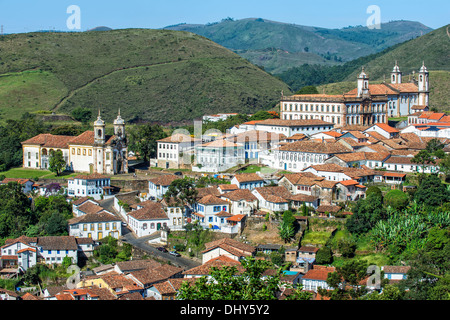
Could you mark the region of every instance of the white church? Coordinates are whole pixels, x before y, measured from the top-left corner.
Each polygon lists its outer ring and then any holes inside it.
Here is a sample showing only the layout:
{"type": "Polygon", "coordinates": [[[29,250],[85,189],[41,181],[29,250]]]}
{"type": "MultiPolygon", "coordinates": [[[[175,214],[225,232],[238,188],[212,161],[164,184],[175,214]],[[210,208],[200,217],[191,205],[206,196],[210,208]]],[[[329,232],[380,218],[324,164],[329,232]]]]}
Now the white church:
{"type": "Polygon", "coordinates": [[[61,150],[66,163],[66,170],[68,171],[84,173],[117,174],[128,172],[127,153],[128,155],[127,141],[125,130],[125,121],[120,117],[120,109],[118,115],[114,122],[114,135],[105,135],[105,122],[101,119],[100,110],[97,119],[93,125],[93,131],[86,131],[78,136],[66,136],[47,134],[41,134],[22,142],[23,156],[23,167],[26,168],[48,170],[49,166],[49,159],[52,151],[61,150]]]}

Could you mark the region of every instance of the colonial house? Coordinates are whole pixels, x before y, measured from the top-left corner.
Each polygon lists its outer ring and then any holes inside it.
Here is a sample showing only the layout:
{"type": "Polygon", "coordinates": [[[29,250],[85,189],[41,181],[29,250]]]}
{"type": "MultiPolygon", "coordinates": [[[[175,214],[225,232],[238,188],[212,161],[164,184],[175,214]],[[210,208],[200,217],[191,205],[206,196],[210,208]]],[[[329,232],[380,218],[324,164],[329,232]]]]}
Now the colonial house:
{"type": "Polygon", "coordinates": [[[337,154],[346,153],[353,151],[338,142],[297,141],[283,146],[277,149],[273,150],[271,157],[271,163],[270,167],[280,170],[285,170],[293,172],[299,172],[310,166],[318,164],[322,164],[329,158],[337,154]]]}
{"type": "Polygon", "coordinates": [[[91,213],[70,219],[68,222],[69,228],[69,235],[79,238],[90,238],[94,240],[100,240],[108,236],[119,239],[122,234],[121,229],[121,220],[111,213],[105,210],[97,213],[91,213]]]}
{"type": "Polygon", "coordinates": [[[156,300],[176,300],[179,291],[183,283],[191,283],[195,282],[195,278],[177,278],[173,279],[169,279],[163,282],[159,282],[152,285],[147,291],[147,298],[153,298],[156,300]]]}
{"type": "Polygon", "coordinates": [[[318,119],[293,119],[281,118],[279,119],[270,119],[264,120],[255,124],[256,130],[264,131],[286,135],[284,136],[289,137],[295,134],[304,134],[308,136],[324,131],[329,131],[334,128],[334,124],[327,121],[322,120],[318,119]]]}
{"type": "Polygon", "coordinates": [[[199,222],[203,227],[215,230],[219,230],[223,227],[228,225],[226,219],[232,216],[230,212],[230,202],[214,195],[206,195],[197,201],[194,205],[194,210],[193,219],[199,222]]]}
{"type": "Polygon", "coordinates": [[[306,207],[311,207],[315,209],[317,209],[320,204],[320,199],[318,196],[301,194],[295,194],[297,195],[292,195],[290,199],[291,201],[291,207],[299,209],[304,205],[308,206],[306,207]]]}
{"type": "Polygon", "coordinates": [[[244,146],[244,152],[246,160],[251,160],[258,161],[259,157],[261,153],[271,149],[279,146],[280,142],[284,140],[287,137],[283,134],[280,134],[271,132],[263,131],[252,130],[252,131],[243,132],[231,137],[227,138],[227,140],[244,146]]]}
{"type": "Polygon", "coordinates": [[[222,194],[229,192],[231,192],[239,189],[239,187],[235,184],[221,184],[217,186],[218,191],[222,194]]]}
{"type": "Polygon", "coordinates": [[[204,264],[212,259],[216,258],[220,256],[226,256],[236,261],[240,261],[243,257],[253,257],[256,253],[256,247],[246,244],[230,238],[224,238],[219,240],[213,241],[205,244],[206,249],[202,253],[202,264],[204,264]]]}
{"type": "Polygon", "coordinates": [[[173,197],[169,199],[163,198],[160,202],[163,208],[167,215],[170,222],[168,225],[172,230],[182,230],[186,223],[187,222],[186,217],[186,208],[182,201],[173,197]]]}
{"type": "Polygon", "coordinates": [[[334,181],[336,182],[353,179],[358,181],[361,184],[373,181],[373,178],[376,174],[375,170],[369,169],[364,167],[362,168],[345,167],[332,163],[329,163],[321,165],[317,165],[306,168],[303,172],[309,172],[315,175],[324,177],[327,181],[334,181]]]}
{"type": "Polygon", "coordinates": [[[30,237],[22,236],[15,239],[7,239],[4,246],[0,250],[2,266],[5,258],[10,258],[10,261],[14,261],[14,266],[23,268],[25,270],[34,265],[41,262],[48,264],[61,264],[66,256],[71,258],[73,264],[77,264],[79,259],[89,255],[93,250],[92,243],[84,238],[76,238],[73,236],[58,236],[36,237],[30,237]]]}
{"type": "Polygon", "coordinates": [[[85,215],[91,213],[97,213],[101,212],[105,210],[97,201],[93,200],[88,197],[83,197],[72,201],[72,211],[75,217],[77,217],[85,215]]]}
{"type": "Polygon", "coordinates": [[[374,125],[365,130],[364,133],[375,131],[386,139],[391,139],[398,138],[400,131],[392,127],[385,123],[378,123],[374,125]]]}
{"type": "Polygon", "coordinates": [[[319,288],[330,290],[334,289],[327,284],[327,280],[328,274],[336,271],[334,267],[328,267],[324,266],[314,265],[313,268],[308,271],[302,278],[303,290],[317,292],[319,288]]]}
{"type": "Polygon", "coordinates": [[[23,168],[30,168],[48,170],[49,166],[49,161],[52,151],[56,151],[60,150],[66,163],[66,170],[75,172],[109,174],[116,174],[128,172],[127,150],[127,139],[125,133],[125,121],[120,117],[120,110],[118,116],[114,121],[114,135],[110,136],[105,134],[105,122],[101,119],[100,112],[93,126],[94,131],[87,131],[76,137],[68,136],[62,136],[47,134],[41,134],[22,142],[23,156],[23,168]]]}
{"type": "Polygon", "coordinates": [[[407,275],[408,271],[412,268],[409,266],[382,266],[380,270],[384,272],[384,278],[389,280],[389,284],[397,283],[402,280],[403,280],[407,279],[407,275]]]}
{"type": "Polygon", "coordinates": [[[301,194],[307,195],[311,195],[312,187],[318,183],[316,182],[322,181],[326,178],[319,176],[309,172],[302,172],[298,173],[285,174],[279,179],[278,183],[279,187],[281,185],[287,188],[290,193],[294,195],[301,194]]]}
{"type": "Polygon", "coordinates": [[[166,174],[168,175],[161,175],[155,178],[149,180],[149,186],[148,199],[155,200],[161,200],[164,196],[172,182],[176,180],[180,179],[180,177],[176,175],[166,174]]]}
{"type": "Polygon", "coordinates": [[[126,274],[126,277],[135,283],[138,287],[143,288],[142,295],[144,298],[151,297],[154,292],[150,289],[156,284],[161,283],[166,281],[170,279],[177,279],[182,278],[182,273],[183,269],[171,265],[166,264],[156,267],[150,267],[145,269],[137,270],[132,271],[126,274]]]}
{"type": "Polygon", "coordinates": [[[336,200],[339,201],[356,201],[361,198],[365,198],[365,194],[367,187],[366,187],[362,185],[358,182],[354,180],[345,180],[337,183],[336,188],[336,200]]]}
{"type": "Polygon", "coordinates": [[[352,153],[338,154],[326,160],[324,164],[336,164],[343,167],[355,167],[360,168],[364,166],[368,167],[372,169],[377,168],[383,168],[383,162],[389,158],[391,154],[388,152],[354,152],[352,153]]]}
{"type": "Polygon", "coordinates": [[[127,221],[128,225],[136,235],[138,237],[143,237],[154,233],[161,230],[164,226],[165,227],[169,226],[170,222],[169,218],[163,208],[162,204],[158,202],[147,201],[137,205],[135,210],[130,211],[127,216],[127,221]]]}
{"type": "Polygon", "coordinates": [[[33,189],[34,182],[33,181],[29,179],[11,178],[6,178],[1,181],[0,184],[1,185],[7,184],[11,182],[20,184],[22,186],[22,190],[25,194],[30,193],[33,189]]]}
{"type": "Polygon", "coordinates": [[[241,214],[245,215],[250,216],[257,210],[258,206],[258,200],[254,194],[248,189],[237,189],[239,190],[232,191],[221,195],[221,198],[230,202],[230,212],[234,215],[241,214]]]}
{"type": "Polygon", "coordinates": [[[271,212],[278,212],[288,210],[290,203],[292,195],[284,186],[269,186],[267,187],[263,187],[255,188],[252,192],[258,200],[258,208],[261,210],[271,212]]]}
{"type": "MultiPolygon", "coordinates": [[[[334,141],[340,138],[343,134],[336,131],[324,131],[326,132],[322,132],[311,135],[310,138],[312,140],[321,141],[326,140],[330,140],[334,141]]],[[[292,141],[290,142],[295,142],[293,141],[292,141]]]]}
{"type": "Polygon", "coordinates": [[[103,175],[94,173],[89,175],[81,175],[68,179],[68,193],[69,197],[84,197],[86,196],[94,198],[95,200],[99,200],[103,198],[103,196],[112,194],[111,193],[112,188],[110,184],[110,177],[103,175]]]}
{"type": "MultiPolygon", "coordinates": [[[[202,265],[187,270],[183,272],[184,279],[189,280],[194,279],[201,277],[210,277],[211,268],[236,267],[237,272],[242,272],[243,268],[239,260],[241,256],[240,251],[234,250],[234,247],[229,246],[227,251],[220,251],[222,248],[216,248],[210,252],[213,253],[222,252],[222,255],[214,255],[214,258],[209,259],[207,256],[203,261],[202,265]],[[228,253],[228,251],[233,251],[233,253],[228,253]]],[[[208,252],[205,253],[208,254],[208,252]]]]}
{"type": "Polygon", "coordinates": [[[414,163],[412,160],[413,157],[392,156],[384,162],[383,165],[384,168],[389,171],[395,171],[405,173],[413,173],[425,171],[423,172],[428,173],[439,173],[439,161],[436,161],[436,164],[431,164],[433,163],[423,165],[418,163],[414,163]]]}
{"type": "Polygon", "coordinates": [[[265,184],[265,180],[260,176],[256,173],[243,173],[241,174],[237,174],[232,178],[231,183],[232,184],[237,185],[239,189],[247,189],[251,190],[258,187],[263,187],[265,184]]]}
{"type": "Polygon", "coordinates": [[[157,167],[168,169],[176,169],[180,168],[184,165],[191,165],[191,158],[190,154],[193,150],[196,145],[201,143],[203,141],[200,139],[194,138],[186,134],[179,133],[171,135],[171,136],[157,141],[157,167]]]}
{"type": "Polygon", "coordinates": [[[68,257],[72,259],[72,263],[75,264],[78,262],[78,246],[76,238],[73,236],[48,236],[46,237],[38,237],[37,239],[36,248],[42,261],[43,261],[47,264],[61,264],[64,258],[68,257]]]}
{"type": "Polygon", "coordinates": [[[15,239],[7,240],[5,245],[0,248],[0,269],[7,268],[21,268],[25,271],[36,264],[38,260],[38,255],[35,244],[36,244],[37,240],[36,238],[20,237],[15,239]]]}
{"type": "Polygon", "coordinates": [[[196,158],[196,166],[193,167],[193,171],[210,172],[223,172],[239,164],[243,164],[245,161],[244,144],[236,143],[223,139],[218,139],[211,142],[195,146],[196,158]]]}

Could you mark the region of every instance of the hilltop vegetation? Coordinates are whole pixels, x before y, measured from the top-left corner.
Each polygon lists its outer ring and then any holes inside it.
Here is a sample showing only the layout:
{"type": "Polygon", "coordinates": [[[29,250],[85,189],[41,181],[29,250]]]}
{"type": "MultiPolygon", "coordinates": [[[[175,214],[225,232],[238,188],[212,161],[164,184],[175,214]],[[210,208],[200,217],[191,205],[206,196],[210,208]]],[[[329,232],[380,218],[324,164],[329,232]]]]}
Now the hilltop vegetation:
{"type": "Polygon", "coordinates": [[[257,65],[272,73],[281,73],[291,67],[300,66],[306,63],[315,63],[323,65],[333,65],[338,64],[381,51],[391,46],[422,35],[433,30],[417,22],[405,21],[394,21],[382,24],[381,29],[371,29],[362,26],[350,27],[339,29],[330,29],[277,22],[258,18],[253,18],[238,20],[227,18],[219,22],[202,25],[183,24],[166,27],[166,29],[188,31],[204,36],[237,53],[257,65]]]}
{"type": "Polygon", "coordinates": [[[145,120],[160,122],[191,120],[204,114],[221,112],[225,106],[230,111],[253,113],[261,109],[268,108],[278,102],[281,90],[289,93],[289,88],[281,81],[273,77],[234,53],[203,37],[191,33],[163,30],[126,29],[99,32],[67,33],[33,33],[6,35],[0,37],[0,99],[3,118],[20,118],[21,111],[48,110],[70,114],[72,110],[78,107],[90,108],[95,115],[98,109],[102,110],[105,118],[110,122],[120,106],[124,118],[136,121],[145,120]]]}

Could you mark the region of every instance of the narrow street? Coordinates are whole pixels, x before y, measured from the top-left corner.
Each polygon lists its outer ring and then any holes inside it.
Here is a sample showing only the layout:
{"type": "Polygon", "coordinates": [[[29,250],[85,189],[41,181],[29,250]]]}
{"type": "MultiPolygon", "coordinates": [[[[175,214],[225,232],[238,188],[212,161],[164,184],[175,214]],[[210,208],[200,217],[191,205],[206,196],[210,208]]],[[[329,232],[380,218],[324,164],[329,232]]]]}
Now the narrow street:
{"type": "Polygon", "coordinates": [[[174,265],[187,270],[201,265],[202,264],[192,260],[184,257],[177,257],[173,256],[168,253],[162,252],[158,250],[153,246],[148,243],[149,237],[136,238],[133,233],[128,230],[128,228],[123,227],[122,241],[130,244],[137,248],[138,248],[146,252],[150,255],[154,256],[165,261],[170,261],[174,265]]]}

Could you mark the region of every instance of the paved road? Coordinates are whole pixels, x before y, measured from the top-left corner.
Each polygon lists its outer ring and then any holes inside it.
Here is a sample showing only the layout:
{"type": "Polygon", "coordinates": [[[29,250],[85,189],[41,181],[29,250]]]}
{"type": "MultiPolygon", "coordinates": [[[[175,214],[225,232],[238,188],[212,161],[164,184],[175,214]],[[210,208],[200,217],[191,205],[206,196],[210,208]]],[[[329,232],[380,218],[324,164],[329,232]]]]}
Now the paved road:
{"type": "Polygon", "coordinates": [[[187,270],[201,265],[202,264],[192,260],[184,257],[177,257],[173,256],[168,253],[165,253],[158,250],[153,246],[148,243],[149,237],[136,238],[133,233],[126,228],[123,228],[122,235],[122,241],[129,243],[134,246],[162,260],[169,261],[174,265],[187,270]]]}
{"type": "MultiPolygon", "coordinates": [[[[156,247],[149,244],[148,241],[151,237],[136,238],[134,234],[126,227],[122,227],[122,241],[127,242],[136,247],[148,253],[153,256],[166,261],[170,261],[174,265],[187,270],[198,266],[202,264],[192,260],[184,257],[177,257],[173,256],[168,253],[164,253],[156,249],[156,247]]],[[[101,206],[107,210],[111,212],[116,214],[119,218],[124,219],[118,214],[117,214],[113,206],[114,204],[114,198],[109,198],[101,201],[101,206]]]]}

